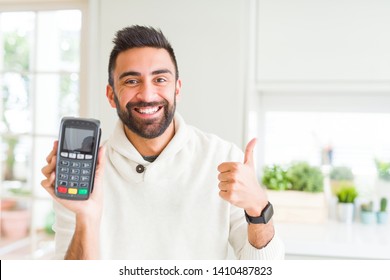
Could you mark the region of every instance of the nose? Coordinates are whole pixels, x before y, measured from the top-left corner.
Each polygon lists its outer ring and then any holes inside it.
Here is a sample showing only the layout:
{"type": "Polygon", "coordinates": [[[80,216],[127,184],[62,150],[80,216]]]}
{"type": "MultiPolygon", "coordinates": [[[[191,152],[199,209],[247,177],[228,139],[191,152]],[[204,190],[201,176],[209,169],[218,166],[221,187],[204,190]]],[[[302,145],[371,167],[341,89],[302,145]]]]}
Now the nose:
{"type": "Polygon", "coordinates": [[[145,82],[147,81],[143,82],[137,94],[138,99],[145,102],[150,102],[155,101],[155,96],[156,94],[155,89],[152,83],[150,82],[145,82]]]}

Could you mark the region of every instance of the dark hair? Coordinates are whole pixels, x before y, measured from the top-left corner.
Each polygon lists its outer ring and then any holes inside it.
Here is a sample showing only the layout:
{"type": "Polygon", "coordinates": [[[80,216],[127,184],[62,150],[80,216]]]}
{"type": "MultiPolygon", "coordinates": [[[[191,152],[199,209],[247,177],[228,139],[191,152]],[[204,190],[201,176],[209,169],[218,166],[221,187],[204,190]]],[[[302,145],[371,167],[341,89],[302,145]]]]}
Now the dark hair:
{"type": "Polygon", "coordinates": [[[108,82],[113,88],[113,81],[112,74],[116,65],[116,61],[118,54],[131,48],[146,47],[161,48],[166,50],[168,52],[175,67],[175,75],[176,81],[179,77],[179,73],[176,59],[173,48],[162,32],[161,30],[150,27],[135,25],[127,27],[117,31],[115,38],[113,40],[114,46],[111,52],[109,60],[108,71],[108,82]]]}

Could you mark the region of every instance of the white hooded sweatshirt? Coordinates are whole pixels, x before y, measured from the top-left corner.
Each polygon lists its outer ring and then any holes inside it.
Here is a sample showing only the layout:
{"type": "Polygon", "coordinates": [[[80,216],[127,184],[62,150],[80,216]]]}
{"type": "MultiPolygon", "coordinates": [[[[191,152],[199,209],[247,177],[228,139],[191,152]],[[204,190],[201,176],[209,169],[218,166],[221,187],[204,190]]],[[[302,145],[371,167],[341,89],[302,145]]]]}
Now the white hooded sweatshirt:
{"type": "MultiPolygon", "coordinates": [[[[175,136],[154,162],[149,162],[144,159],[126,137],[122,122],[118,121],[113,133],[106,143],[106,159],[103,182],[103,191],[104,199],[100,238],[102,259],[136,259],[140,260],[155,259],[197,259],[223,259],[230,258],[228,248],[232,248],[237,259],[284,259],[284,247],[277,234],[265,248],[257,249],[249,244],[247,234],[247,225],[243,210],[232,205],[219,197],[217,165],[227,161],[243,162],[243,153],[239,148],[211,134],[207,134],[186,124],[180,115],[175,113],[175,136]]],[[[56,232],[56,257],[63,259],[74,231],[74,214],[56,203],[56,222],[53,228],[56,232]]]]}

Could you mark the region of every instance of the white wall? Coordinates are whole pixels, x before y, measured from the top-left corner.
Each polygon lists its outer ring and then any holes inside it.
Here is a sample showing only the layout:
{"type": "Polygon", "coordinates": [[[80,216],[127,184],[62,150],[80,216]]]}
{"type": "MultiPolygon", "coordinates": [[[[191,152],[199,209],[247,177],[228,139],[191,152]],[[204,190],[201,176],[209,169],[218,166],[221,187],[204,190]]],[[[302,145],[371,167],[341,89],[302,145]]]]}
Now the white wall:
{"type": "Polygon", "coordinates": [[[104,133],[103,138],[107,137],[116,119],[116,111],[110,107],[105,98],[105,89],[107,78],[107,69],[108,57],[112,47],[112,40],[116,31],[126,26],[134,24],[149,25],[160,28],[171,42],[175,50],[179,66],[180,75],[183,83],[181,99],[178,104],[178,110],[185,118],[187,123],[195,125],[205,131],[214,133],[241,146],[244,133],[244,101],[245,57],[247,21],[247,2],[238,0],[200,0],[194,1],[186,0],[102,0],[99,2],[91,1],[90,16],[90,38],[92,42],[91,51],[95,53],[95,57],[90,57],[92,67],[90,67],[90,96],[96,101],[91,109],[94,115],[102,120],[104,133]]]}
{"type": "Polygon", "coordinates": [[[284,82],[357,82],[377,82],[390,81],[390,1],[386,0],[289,0],[261,0],[259,5],[258,44],[258,81],[263,82],[277,81],[284,82]]]}

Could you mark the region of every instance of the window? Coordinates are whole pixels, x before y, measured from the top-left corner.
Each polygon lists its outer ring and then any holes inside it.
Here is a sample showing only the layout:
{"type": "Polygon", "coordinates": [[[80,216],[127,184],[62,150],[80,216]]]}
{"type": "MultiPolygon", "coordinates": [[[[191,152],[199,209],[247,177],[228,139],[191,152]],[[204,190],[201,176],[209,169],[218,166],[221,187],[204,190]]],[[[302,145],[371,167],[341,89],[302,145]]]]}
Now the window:
{"type": "Polygon", "coordinates": [[[357,187],[362,195],[372,195],[376,184],[377,174],[375,159],[390,161],[390,131],[386,128],[390,120],[390,111],[388,107],[390,103],[390,97],[386,91],[372,89],[370,93],[356,92],[350,90],[343,92],[330,91],[323,93],[306,91],[299,92],[269,92],[261,94],[261,127],[263,143],[263,160],[261,166],[275,164],[287,165],[295,161],[306,161],[315,166],[347,166],[351,168],[354,174],[357,187]]]}
{"type": "Polygon", "coordinates": [[[265,118],[266,129],[265,138],[265,162],[269,164],[276,163],[287,164],[293,161],[302,160],[317,166],[328,164],[336,166],[347,166],[351,168],[354,174],[367,177],[375,178],[377,173],[374,160],[376,159],[386,160],[390,159],[390,131],[386,129],[386,124],[390,123],[390,114],[367,113],[299,112],[267,112],[265,118]]]}
{"type": "Polygon", "coordinates": [[[27,258],[39,258],[44,252],[42,246],[47,238],[43,231],[50,231],[50,222],[52,202],[48,195],[39,184],[42,179],[40,170],[44,164],[44,159],[42,155],[46,155],[57,136],[60,118],[65,115],[77,116],[79,111],[80,65],[80,39],[82,14],[80,10],[48,10],[42,11],[7,12],[0,13],[0,81],[1,90],[0,111],[0,157],[1,183],[0,190],[2,206],[1,217],[2,232],[0,242],[0,256],[32,242],[32,255],[25,254],[27,258]],[[7,219],[14,216],[17,211],[23,214],[27,223],[27,231],[24,227],[21,234],[10,233],[7,228],[7,219]]]}

